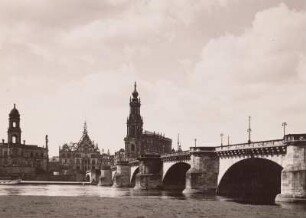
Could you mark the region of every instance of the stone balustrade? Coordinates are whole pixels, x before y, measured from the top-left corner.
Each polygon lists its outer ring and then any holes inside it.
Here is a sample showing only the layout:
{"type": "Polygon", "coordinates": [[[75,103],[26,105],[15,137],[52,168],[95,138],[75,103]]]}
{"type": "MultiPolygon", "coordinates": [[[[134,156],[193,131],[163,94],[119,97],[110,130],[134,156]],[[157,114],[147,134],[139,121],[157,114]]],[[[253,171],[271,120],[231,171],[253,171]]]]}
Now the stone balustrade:
{"type": "Polygon", "coordinates": [[[216,147],[216,151],[217,155],[221,158],[225,157],[238,156],[253,156],[264,155],[285,154],[286,152],[286,144],[285,144],[283,139],[279,139],[281,140],[274,140],[246,143],[229,145],[216,147]]]}
{"type": "Polygon", "coordinates": [[[161,157],[162,162],[179,161],[186,161],[190,160],[190,152],[188,151],[183,151],[179,152],[176,152],[163,155],[161,157]]]}

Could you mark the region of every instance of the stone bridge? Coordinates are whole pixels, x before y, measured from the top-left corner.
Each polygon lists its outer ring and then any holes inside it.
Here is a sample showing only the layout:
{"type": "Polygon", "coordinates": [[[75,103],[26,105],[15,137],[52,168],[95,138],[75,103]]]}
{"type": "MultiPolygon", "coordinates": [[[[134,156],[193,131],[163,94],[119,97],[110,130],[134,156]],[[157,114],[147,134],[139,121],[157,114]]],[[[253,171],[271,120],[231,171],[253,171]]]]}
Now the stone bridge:
{"type": "Polygon", "coordinates": [[[158,188],[169,189],[182,189],[184,193],[193,193],[197,192],[206,193],[216,193],[220,195],[245,199],[245,198],[264,199],[268,201],[274,200],[275,196],[278,201],[306,201],[306,134],[291,134],[286,136],[282,139],[276,140],[254,142],[215,147],[191,147],[189,151],[179,152],[163,155],[150,154],[142,156],[137,160],[121,165],[117,165],[117,176],[113,186],[119,187],[128,186],[132,186],[138,189],[154,189],[158,188]],[[126,178],[124,183],[120,178],[126,178]]]}
{"type": "Polygon", "coordinates": [[[238,196],[242,198],[249,197],[263,197],[266,199],[273,198],[277,195],[276,200],[305,200],[306,196],[306,134],[290,134],[279,140],[275,140],[255,142],[218,147],[216,147],[216,152],[219,158],[219,172],[217,184],[218,184],[218,194],[228,196],[238,196]]]}
{"type": "Polygon", "coordinates": [[[248,159],[250,161],[262,159],[262,161],[269,162],[282,166],[284,165],[286,160],[287,148],[286,144],[284,140],[269,140],[271,141],[250,142],[252,143],[237,144],[225,146],[216,147],[216,152],[220,159],[219,161],[219,165],[218,186],[221,180],[227,171],[228,172],[232,167],[236,167],[236,164],[240,163],[246,163],[248,159]]]}

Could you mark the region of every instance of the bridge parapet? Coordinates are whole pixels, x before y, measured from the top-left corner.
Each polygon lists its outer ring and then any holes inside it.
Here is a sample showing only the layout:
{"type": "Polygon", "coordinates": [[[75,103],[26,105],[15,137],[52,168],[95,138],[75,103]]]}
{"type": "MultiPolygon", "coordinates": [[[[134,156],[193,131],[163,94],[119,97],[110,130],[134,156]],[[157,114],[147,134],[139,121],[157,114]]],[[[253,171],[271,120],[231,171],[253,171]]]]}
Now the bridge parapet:
{"type": "Polygon", "coordinates": [[[262,141],[247,143],[236,144],[216,147],[216,151],[217,155],[221,158],[223,157],[238,156],[247,156],[264,155],[281,154],[285,154],[286,152],[286,146],[287,146],[284,140],[282,139],[277,139],[279,140],[274,140],[262,141]]]}
{"type": "Polygon", "coordinates": [[[305,143],[306,141],[306,134],[289,134],[284,137],[284,141],[286,144],[297,143],[305,143]]]}
{"type": "Polygon", "coordinates": [[[179,161],[189,161],[190,159],[190,152],[188,151],[183,151],[181,152],[176,152],[163,155],[161,157],[162,162],[166,162],[179,161]]]}
{"type": "Polygon", "coordinates": [[[215,153],[215,147],[190,147],[190,153],[194,154],[199,153],[215,153]]]}

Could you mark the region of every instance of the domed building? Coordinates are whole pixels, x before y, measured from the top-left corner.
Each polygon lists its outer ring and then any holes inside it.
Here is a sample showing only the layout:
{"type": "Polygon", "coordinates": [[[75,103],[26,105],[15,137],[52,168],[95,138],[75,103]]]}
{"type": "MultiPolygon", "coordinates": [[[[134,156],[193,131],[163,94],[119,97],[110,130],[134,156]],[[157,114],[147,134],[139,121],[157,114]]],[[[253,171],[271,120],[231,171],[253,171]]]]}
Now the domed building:
{"type": "Polygon", "coordinates": [[[38,177],[46,176],[48,168],[48,136],[46,136],[45,141],[45,146],[40,147],[37,145],[26,144],[25,140],[21,141],[21,133],[22,133],[20,125],[20,114],[15,105],[9,114],[9,125],[7,133],[7,142],[3,139],[0,145],[0,177],[30,179],[38,179],[38,177]]]}

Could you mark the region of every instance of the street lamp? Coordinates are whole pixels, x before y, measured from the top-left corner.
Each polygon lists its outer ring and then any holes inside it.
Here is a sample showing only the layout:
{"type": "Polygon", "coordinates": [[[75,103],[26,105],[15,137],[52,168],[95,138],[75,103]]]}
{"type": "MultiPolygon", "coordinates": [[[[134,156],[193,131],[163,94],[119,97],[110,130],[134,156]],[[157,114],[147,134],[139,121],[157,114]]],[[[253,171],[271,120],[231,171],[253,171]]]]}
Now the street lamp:
{"type": "Polygon", "coordinates": [[[285,138],[286,133],[286,129],[287,123],[285,122],[282,123],[284,135],[285,138]]]}
{"type": "Polygon", "coordinates": [[[223,146],[223,138],[224,134],[222,133],[220,134],[221,140],[221,146],[223,146]]]}
{"type": "Polygon", "coordinates": [[[248,135],[248,143],[251,143],[251,130],[252,132],[251,125],[251,116],[249,116],[248,119],[249,123],[248,121],[249,125],[249,128],[247,129],[248,135]]]}

